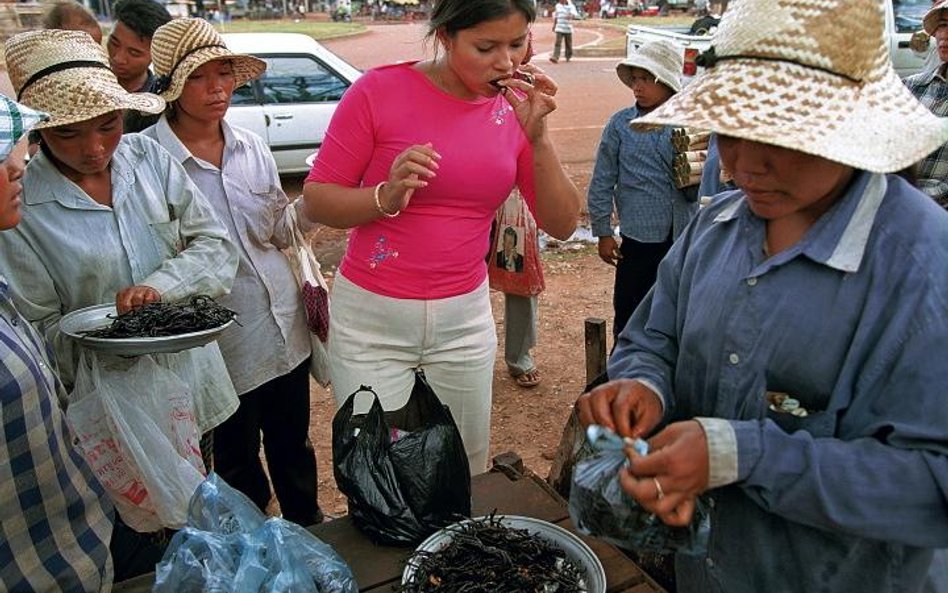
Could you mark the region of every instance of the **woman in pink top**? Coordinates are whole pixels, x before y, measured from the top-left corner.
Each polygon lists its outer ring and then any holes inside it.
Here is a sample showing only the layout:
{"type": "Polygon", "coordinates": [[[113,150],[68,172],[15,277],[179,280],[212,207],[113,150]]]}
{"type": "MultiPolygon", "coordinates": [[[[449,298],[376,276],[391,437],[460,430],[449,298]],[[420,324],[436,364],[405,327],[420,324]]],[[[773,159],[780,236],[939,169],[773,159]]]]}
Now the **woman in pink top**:
{"type": "Polygon", "coordinates": [[[352,228],[348,248],[333,287],[330,334],[331,372],[337,404],[363,384],[374,386],[387,410],[398,408],[408,400],[416,367],[423,369],[434,390],[450,408],[462,434],[473,474],[487,468],[492,380],[497,338],[490,309],[485,260],[493,214],[515,186],[521,190],[543,230],[558,238],[567,238],[574,231],[582,198],[561,167],[547,130],[546,117],[555,107],[556,84],[535,66],[523,66],[533,84],[513,77],[527,51],[528,30],[535,17],[534,0],[438,0],[433,9],[428,33],[437,43],[434,60],[381,67],[366,72],[345,95],[336,112],[303,191],[309,218],[337,228],[352,228]]]}

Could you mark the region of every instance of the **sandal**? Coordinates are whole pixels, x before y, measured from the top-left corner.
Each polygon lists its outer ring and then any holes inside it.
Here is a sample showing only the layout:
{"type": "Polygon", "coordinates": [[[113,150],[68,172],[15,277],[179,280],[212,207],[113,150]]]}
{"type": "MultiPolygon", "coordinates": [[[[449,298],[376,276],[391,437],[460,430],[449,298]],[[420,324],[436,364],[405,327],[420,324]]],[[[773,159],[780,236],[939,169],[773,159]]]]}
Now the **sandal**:
{"type": "Polygon", "coordinates": [[[531,388],[535,387],[540,383],[541,379],[539,371],[536,367],[530,370],[514,377],[514,379],[520,388],[531,388]]]}

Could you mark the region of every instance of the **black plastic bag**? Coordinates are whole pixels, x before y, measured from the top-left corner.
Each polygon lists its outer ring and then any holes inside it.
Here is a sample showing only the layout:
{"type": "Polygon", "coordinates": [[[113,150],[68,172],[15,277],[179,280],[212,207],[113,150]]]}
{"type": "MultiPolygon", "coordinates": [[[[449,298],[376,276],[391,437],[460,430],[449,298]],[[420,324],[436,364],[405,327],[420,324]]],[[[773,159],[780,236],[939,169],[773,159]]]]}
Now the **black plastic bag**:
{"type": "Polygon", "coordinates": [[[420,371],[406,406],[385,413],[373,389],[364,386],[349,396],[333,418],[333,466],[337,487],[348,497],[349,513],[355,525],[377,543],[391,545],[415,545],[436,530],[471,514],[471,491],[470,470],[460,433],[447,407],[442,404],[420,371]],[[374,402],[366,415],[353,415],[355,397],[364,392],[371,393],[374,402]]]}

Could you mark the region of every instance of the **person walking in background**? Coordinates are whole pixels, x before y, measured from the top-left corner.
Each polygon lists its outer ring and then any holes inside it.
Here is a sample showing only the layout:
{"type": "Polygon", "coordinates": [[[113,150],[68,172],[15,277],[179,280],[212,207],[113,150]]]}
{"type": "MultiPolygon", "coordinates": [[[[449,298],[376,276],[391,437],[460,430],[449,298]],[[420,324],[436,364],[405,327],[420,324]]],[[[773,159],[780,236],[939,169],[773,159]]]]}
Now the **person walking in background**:
{"type": "Polygon", "coordinates": [[[654,284],[659,263],[698,210],[698,204],[687,199],[685,192],[676,188],[673,167],[674,152],[671,140],[672,127],[643,132],[630,129],[629,122],[656,109],[681,89],[679,76],[683,62],[680,50],[669,41],[659,40],[642,44],[629,58],[616,66],[618,78],[633,91],[634,105],[619,111],[611,117],[603,132],[587,196],[593,235],[598,237],[599,256],[606,263],[616,268],[613,300],[615,315],[612,336],[617,337],[634,311],[654,284]],[[611,220],[614,210],[618,215],[621,244],[616,241],[611,220]]]}
{"type": "MultiPolygon", "coordinates": [[[[904,83],[917,99],[937,116],[943,117],[948,116],[948,61],[948,0],[941,0],[933,5],[923,18],[923,29],[936,40],[934,52],[938,58],[938,65],[906,78],[904,83]]],[[[920,161],[915,172],[917,187],[930,196],[942,207],[948,209],[948,144],[939,147],[920,161]]]]}
{"type": "MultiPolygon", "coordinates": [[[[113,9],[115,23],[107,41],[107,47],[110,66],[121,86],[130,93],[153,93],[157,82],[150,68],[152,60],[151,51],[151,40],[157,28],[170,21],[172,17],[163,5],[153,0],[118,0],[113,9]]],[[[126,110],[123,128],[125,132],[139,132],[156,123],[160,114],[143,113],[133,110],[126,110]]]]}
{"type": "Polygon", "coordinates": [[[77,2],[70,0],[57,2],[45,13],[42,23],[43,29],[55,29],[84,31],[90,35],[97,44],[101,44],[103,37],[102,30],[94,15],[77,2]]]}
{"type": "Polygon", "coordinates": [[[622,489],[644,509],[671,526],[691,525],[697,503],[710,510],[706,545],[675,556],[678,592],[839,591],[869,593],[919,593],[928,579],[943,577],[929,569],[936,549],[948,548],[948,408],[943,403],[948,374],[943,355],[948,347],[948,214],[896,173],[948,141],[948,119],[934,117],[901,83],[889,56],[884,6],[879,0],[831,0],[815,5],[808,0],[736,0],[722,19],[706,69],[685,90],[632,125],[671,125],[715,131],[723,167],[732,174],[737,190],[718,196],[689,226],[660,266],[656,287],[628,323],[608,364],[611,381],[580,398],[582,422],[606,425],[626,437],[649,437],[650,454],[633,458],[618,474],[622,489]],[[861,33],[857,44],[841,44],[828,19],[861,33]]]}
{"type": "Polygon", "coordinates": [[[369,70],[344,94],[304,187],[308,218],[338,228],[351,228],[347,249],[334,282],[329,334],[332,384],[338,405],[363,384],[373,386],[386,410],[397,409],[406,403],[414,384],[415,369],[422,368],[435,393],[448,406],[460,430],[473,474],[487,469],[492,384],[497,338],[490,306],[486,261],[493,215],[515,186],[521,189],[541,228],[556,238],[568,238],[576,228],[582,197],[563,169],[549,135],[546,117],[555,107],[556,83],[533,65],[520,66],[527,52],[529,27],[536,17],[533,0],[440,0],[434,4],[428,30],[441,49],[434,60],[385,66],[369,70]],[[530,72],[533,83],[513,78],[518,68],[530,72]]]}
{"type": "Polygon", "coordinates": [[[271,500],[271,480],[284,517],[306,527],[324,519],[317,502],[317,461],[310,437],[309,361],[311,345],[299,291],[285,289],[296,284],[292,268],[282,250],[293,244],[294,220],[304,220],[301,211],[292,217],[289,209],[302,210],[302,199],[291,204],[282,189],[273,157],[261,138],[224,120],[234,89],[261,75],[267,64],[252,56],[232,54],[212,25],[203,19],[175,19],[157,30],[151,43],[156,73],[168,85],[160,94],[170,105],[160,120],[143,134],[157,141],[184,167],[238,247],[237,275],[231,292],[220,299],[221,304],[237,312],[240,323],[217,339],[228,371],[241,402],[237,411],[214,430],[214,469],[229,484],[244,493],[264,512],[271,500]],[[262,431],[270,481],[260,461],[262,431]]]}
{"type": "Polygon", "coordinates": [[[565,43],[565,61],[570,62],[572,55],[572,40],[573,30],[572,19],[579,19],[579,14],[572,0],[558,0],[554,8],[553,17],[554,21],[553,26],[553,30],[555,33],[555,41],[553,54],[548,58],[552,63],[558,63],[560,56],[561,48],[565,43]]]}

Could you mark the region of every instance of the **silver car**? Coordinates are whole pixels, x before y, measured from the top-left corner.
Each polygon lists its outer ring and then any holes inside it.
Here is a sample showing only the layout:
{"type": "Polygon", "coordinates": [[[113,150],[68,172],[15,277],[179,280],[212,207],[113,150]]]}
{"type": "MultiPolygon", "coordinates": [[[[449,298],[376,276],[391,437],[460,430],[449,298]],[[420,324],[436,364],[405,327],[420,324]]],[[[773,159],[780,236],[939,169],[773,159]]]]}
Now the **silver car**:
{"type": "Polygon", "coordinates": [[[266,140],[274,156],[280,173],[298,173],[307,171],[306,158],[318,151],[336,107],[343,94],[360,75],[360,71],[331,52],[309,36],[289,33],[239,33],[223,35],[226,45],[234,52],[254,55],[266,61],[269,66],[261,78],[236,90],[226,117],[227,122],[253,131],[266,140]]]}

